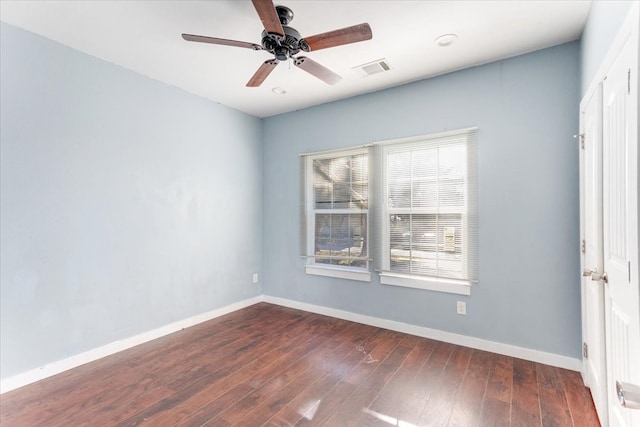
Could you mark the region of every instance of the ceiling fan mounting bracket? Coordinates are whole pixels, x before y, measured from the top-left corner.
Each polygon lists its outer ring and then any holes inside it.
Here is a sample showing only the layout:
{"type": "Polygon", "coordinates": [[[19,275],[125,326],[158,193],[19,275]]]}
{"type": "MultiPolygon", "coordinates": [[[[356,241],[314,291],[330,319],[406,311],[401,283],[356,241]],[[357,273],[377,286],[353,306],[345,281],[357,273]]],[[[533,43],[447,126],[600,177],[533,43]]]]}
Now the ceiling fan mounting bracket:
{"type": "Polygon", "coordinates": [[[276,5],[275,8],[279,19],[282,26],[287,25],[293,20],[294,14],[292,10],[287,7],[279,5],[276,5]]]}

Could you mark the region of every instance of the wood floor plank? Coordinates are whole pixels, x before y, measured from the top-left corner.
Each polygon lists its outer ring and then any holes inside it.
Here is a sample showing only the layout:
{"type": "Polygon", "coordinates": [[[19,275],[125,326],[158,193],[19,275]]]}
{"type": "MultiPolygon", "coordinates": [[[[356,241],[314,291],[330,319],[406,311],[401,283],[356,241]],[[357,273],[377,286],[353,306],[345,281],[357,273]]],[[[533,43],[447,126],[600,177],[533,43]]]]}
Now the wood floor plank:
{"type": "MultiPolygon", "coordinates": [[[[75,405],[70,405],[67,411],[54,411],[55,415],[49,418],[50,423],[58,423],[60,419],[66,419],[69,423],[80,417],[96,419],[100,417],[101,408],[105,408],[108,413],[113,412],[113,407],[117,408],[117,402],[123,391],[132,388],[146,386],[150,379],[157,379],[156,386],[161,387],[166,378],[175,378],[176,372],[181,370],[186,363],[179,363],[183,361],[189,361],[188,353],[183,353],[183,346],[176,346],[168,345],[166,354],[159,354],[157,358],[149,360],[145,365],[145,369],[135,369],[130,366],[139,363],[137,359],[129,360],[119,369],[114,369],[109,376],[98,382],[102,387],[91,386],[93,390],[84,390],[90,382],[86,381],[79,381],[77,391],[62,395],[54,393],[48,401],[49,406],[54,408],[62,402],[82,401],[82,407],[75,405]],[[64,412],[74,413],[70,416],[64,412]],[[115,383],[119,387],[113,387],[115,383]]],[[[212,334],[205,334],[205,345],[201,345],[202,354],[209,348],[212,334]]],[[[285,316],[279,320],[273,319],[279,325],[284,325],[290,323],[291,317],[285,316]]],[[[168,403],[162,398],[162,406],[166,408],[175,403],[175,399],[169,399],[168,403]]]]}
{"type": "Polygon", "coordinates": [[[573,425],[571,415],[566,398],[563,384],[559,374],[559,370],[546,365],[537,364],[536,368],[540,401],[542,426],[554,426],[573,425]]]}
{"type": "Polygon", "coordinates": [[[363,331],[369,330],[362,328],[350,328],[347,333],[338,334],[320,347],[321,348],[311,354],[302,361],[298,372],[293,368],[286,374],[292,377],[291,381],[287,382],[283,375],[279,378],[275,378],[271,380],[275,383],[273,387],[266,387],[267,396],[261,404],[234,424],[250,426],[260,426],[265,419],[274,415],[298,395],[306,390],[318,377],[330,372],[352,352],[357,351],[354,344],[361,340],[363,331]]]}
{"type": "Polygon", "coordinates": [[[68,426],[254,426],[414,426],[423,425],[472,427],[499,426],[597,426],[597,416],[588,390],[584,386],[578,373],[535,363],[265,303],[260,303],[79,367],[0,396],[0,423],[3,427],[68,426]]]}
{"type": "MultiPolygon", "coordinates": [[[[320,358],[325,357],[332,350],[321,348],[326,336],[321,334],[308,342],[305,346],[301,347],[299,352],[293,352],[289,353],[248,380],[249,385],[255,388],[252,392],[204,424],[214,426],[221,423],[232,425],[254,410],[272,393],[277,393],[281,387],[289,382],[304,369],[308,358],[313,358],[316,354],[320,358]]],[[[344,328],[347,324],[341,323],[340,327],[344,328]]],[[[333,325],[327,324],[333,331],[333,325]]],[[[315,359],[313,363],[318,363],[315,359]]]]}
{"type": "MultiPolygon", "coordinates": [[[[250,346],[245,345],[249,341],[234,342],[225,346],[221,349],[226,357],[218,351],[209,352],[203,351],[192,353],[182,360],[185,363],[178,363],[178,359],[173,361],[173,366],[167,370],[151,370],[158,383],[174,390],[173,394],[145,408],[134,416],[134,420],[126,420],[125,424],[129,422],[135,422],[135,418],[148,420],[153,418],[156,413],[170,411],[187,398],[209,384],[222,377],[242,368],[244,363],[254,359],[254,351],[267,351],[270,346],[267,340],[261,340],[254,336],[254,345],[250,346]],[[217,368],[211,372],[207,370],[201,371],[202,379],[191,378],[191,382],[181,381],[189,369],[184,366],[204,367],[214,366],[217,368]],[[175,387],[177,380],[185,386],[181,387],[175,387]],[[164,378],[175,378],[171,381],[165,381],[164,378]]],[[[277,327],[287,325],[300,320],[290,318],[285,316],[270,325],[277,327]]],[[[156,366],[156,363],[149,363],[150,366],[156,366]]],[[[210,346],[202,346],[206,349],[210,346]]],[[[94,414],[97,418],[100,414],[94,414]]],[[[143,372],[147,372],[146,368],[143,372]]]]}
{"type": "MultiPolygon", "coordinates": [[[[486,398],[483,403],[482,413],[478,424],[483,427],[501,427],[510,425],[510,404],[503,401],[491,398],[486,398]]],[[[561,424],[557,425],[557,427],[564,426],[561,424]]],[[[570,424],[566,426],[572,425],[570,424]]]]}
{"type": "Polygon", "coordinates": [[[540,404],[537,381],[536,363],[519,359],[513,359],[513,385],[512,402],[511,425],[515,427],[541,426],[540,404]]]}
{"type": "Polygon", "coordinates": [[[400,367],[398,371],[372,403],[369,408],[370,412],[374,414],[383,414],[387,416],[389,420],[393,419],[407,423],[411,422],[406,418],[411,417],[412,422],[417,422],[416,416],[410,416],[423,409],[425,401],[420,399],[419,410],[415,408],[415,399],[412,399],[418,381],[420,381],[417,375],[430,358],[438,342],[427,339],[419,339],[411,352],[400,367]]]}
{"type": "MultiPolygon", "coordinates": [[[[259,352],[260,357],[255,357],[255,353],[248,353],[247,360],[242,359],[234,361],[233,366],[234,370],[230,374],[201,385],[205,386],[193,391],[184,393],[182,399],[169,410],[152,413],[148,411],[138,415],[137,420],[146,419],[158,424],[173,425],[201,425],[213,419],[229,408],[229,396],[237,396],[236,403],[251,391],[258,388],[282,367],[294,362],[300,357],[319,345],[317,334],[324,328],[329,328],[340,323],[335,321],[316,317],[308,320],[298,328],[292,328],[286,333],[264,343],[266,348],[276,346],[273,351],[259,352]],[[249,390],[244,394],[239,394],[239,390],[249,390]],[[301,335],[303,331],[307,333],[301,335]]],[[[343,322],[345,328],[349,323],[343,322]]]]}
{"type": "Polygon", "coordinates": [[[458,427],[477,426],[480,418],[483,402],[488,390],[488,381],[490,381],[490,374],[498,356],[487,352],[475,350],[472,355],[469,366],[463,380],[458,393],[455,397],[455,404],[448,425],[458,427]]]}
{"type": "Polygon", "coordinates": [[[588,427],[599,427],[600,425],[595,407],[589,390],[584,385],[581,377],[579,373],[562,369],[559,371],[564,387],[565,393],[574,425],[588,427]]]}
{"type": "Polygon", "coordinates": [[[317,409],[331,389],[362,361],[366,356],[362,349],[367,348],[374,348],[382,339],[382,330],[362,325],[361,326],[365,328],[358,340],[354,343],[355,345],[343,359],[330,371],[321,376],[318,380],[309,385],[307,389],[303,390],[294,398],[273,416],[265,425],[282,425],[291,426],[296,424],[303,418],[310,420],[314,418],[315,413],[317,409]]]}
{"type": "Polygon", "coordinates": [[[491,398],[505,402],[510,403],[512,399],[513,375],[513,359],[503,355],[495,355],[491,365],[491,369],[488,381],[486,393],[487,398],[491,398]]]}
{"type": "Polygon", "coordinates": [[[444,374],[442,377],[442,382],[437,392],[432,394],[420,418],[419,425],[432,426],[445,426],[449,423],[452,411],[455,404],[455,397],[464,377],[470,362],[473,350],[467,347],[456,346],[445,368],[444,374]]]}
{"type": "Polygon", "coordinates": [[[411,425],[418,425],[420,419],[431,396],[437,393],[442,383],[445,370],[447,364],[456,347],[452,344],[441,342],[436,342],[436,346],[429,358],[416,374],[416,380],[412,389],[405,397],[406,401],[403,405],[402,411],[398,418],[411,425]]]}
{"type": "MultiPolygon", "coordinates": [[[[290,385],[302,378],[303,382],[312,380],[312,371],[325,372],[323,366],[327,359],[331,359],[334,349],[319,345],[294,363],[288,366],[242,399],[221,414],[221,418],[231,424],[256,425],[246,420],[251,420],[251,415],[258,413],[259,417],[271,416],[285,403],[293,397],[290,385]]],[[[213,423],[217,422],[217,417],[213,423]]]]}
{"type": "Polygon", "coordinates": [[[344,402],[341,406],[325,424],[328,426],[341,426],[356,425],[368,408],[399,368],[416,344],[416,337],[407,336],[396,340],[397,344],[389,354],[385,357],[381,358],[377,366],[364,381],[362,381],[348,400],[344,402]]]}
{"type": "MultiPolygon", "coordinates": [[[[181,352],[187,353],[183,351],[184,345],[190,343],[195,335],[202,334],[197,326],[195,331],[187,330],[178,332],[148,343],[80,367],[56,376],[57,381],[43,380],[36,384],[42,387],[40,392],[51,396],[44,404],[54,407],[62,402],[68,402],[79,398],[88,403],[92,398],[96,403],[105,402],[108,398],[99,387],[95,387],[96,382],[107,384],[107,390],[111,389],[108,384],[121,378],[134,384],[140,380],[140,376],[147,377],[153,375],[153,370],[160,371],[166,368],[166,363],[170,363],[181,352]],[[136,369],[136,363],[144,363],[145,360],[154,362],[145,364],[145,370],[136,369]],[[91,383],[83,379],[89,376],[93,379],[91,383]],[[154,363],[159,366],[154,369],[154,363]],[[153,358],[154,354],[158,357],[153,358]]],[[[211,322],[214,325],[223,325],[229,328],[232,318],[224,316],[211,322]]],[[[8,397],[3,396],[3,407],[12,410],[21,410],[11,404],[10,392],[8,397]]],[[[28,406],[35,404],[42,406],[43,402],[37,398],[31,399],[26,399],[21,403],[28,406]]],[[[215,336],[218,332],[225,333],[225,328],[221,331],[214,327],[210,331],[202,330],[208,336],[215,336]]],[[[243,319],[238,319],[235,323],[235,327],[243,327],[243,319]]],[[[265,306],[256,309],[256,316],[264,311],[265,306]]],[[[234,336],[234,329],[229,333],[234,336]]]]}
{"type": "Polygon", "coordinates": [[[377,367],[381,361],[385,359],[399,343],[400,339],[399,335],[393,332],[384,330],[377,334],[371,341],[366,343],[357,349],[362,353],[360,362],[355,368],[349,371],[345,377],[336,384],[326,393],[317,406],[310,410],[314,413],[309,412],[294,425],[302,426],[313,426],[324,425],[326,421],[334,415],[346,401],[348,401],[356,390],[371,374],[377,367]]]}

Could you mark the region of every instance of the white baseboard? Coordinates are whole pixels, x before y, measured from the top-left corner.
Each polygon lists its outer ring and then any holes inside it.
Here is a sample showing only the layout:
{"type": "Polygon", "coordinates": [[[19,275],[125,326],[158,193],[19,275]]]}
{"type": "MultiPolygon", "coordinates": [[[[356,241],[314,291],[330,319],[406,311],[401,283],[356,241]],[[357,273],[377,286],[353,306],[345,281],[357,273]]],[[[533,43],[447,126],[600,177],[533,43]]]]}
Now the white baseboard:
{"type": "Polygon", "coordinates": [[[16,389],[54,375],[175,332],[255,304],[263,301],[274,304],[387,329],[505,355],[580,372],[583,360],[574,358],[481,339],[404,323],[345,311],[266,295],[260,295],[255,297],[235,303],[186,319],[122,340],[117,341],[59,361],[54,362],[0,381],[0,394],[16,389]]]}
{"type": "Polygon", "coordinates": [[[260,295],[255,297],[228,305],[208,312],[175,322],[141,334],[121,340],[66,358],[0,381],[0,394],[7,392],[68,370],[144,343],[181,330],[263,301],[263,297],[260,295]]]}
{"type": "Polygon", "coordinates": [[[582,367],[582,360],[566,356],[516,346],[453,333],[404,323],[350,312],[276,297],[264,295],[263,301],[270,303],[310,312],[387,329],[454,344],[522,359],[579,372],[582,367]]]}

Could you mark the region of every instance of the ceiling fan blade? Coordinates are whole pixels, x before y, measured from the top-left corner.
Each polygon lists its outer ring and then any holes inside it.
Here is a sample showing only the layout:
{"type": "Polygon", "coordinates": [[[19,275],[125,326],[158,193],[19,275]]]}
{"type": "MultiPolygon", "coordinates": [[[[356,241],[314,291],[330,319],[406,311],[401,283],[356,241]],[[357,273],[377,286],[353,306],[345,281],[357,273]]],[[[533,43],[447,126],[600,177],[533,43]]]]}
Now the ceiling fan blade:
{"type": "Polygon", "coordinates": [[[252,43],[232,40],[203,36],[188,34],[182,34],[182,38],[188,41],[205,43],[238,47],[249,48],[255,50],[263,50],[262,46],[252,43]]]}
{"type": "Polygon", "coordinates": [[[279,61],[275,59],[271,59],[266,61],[262,64],[251,78],[246,85],[248,87],[256,87],[260,86],[263,82],[275,68],[278,65],[279,61]]]}
{"type": "Polygon", "coordinates": [[[316,62],[307,57],[301,56],[294,59],[294,65],[300,68],[318,78],[328,84],[333,85],[339,82],[343,78],[327,68],[316,62]]]}
{"type": "Polygon", "coordinates": [[[315,51],[326,48],[368,40],[372,39],[372,32],[368,23],[361,24],[336,30],[304,38],[309,46],[311,51],[315,51]]]}
{"type": "Polygon", "coordinates": [[[272,0],[251,0],[263,24],[264,29],[269,33],[274,33],[284,37],[284,31],[272,0]]]}

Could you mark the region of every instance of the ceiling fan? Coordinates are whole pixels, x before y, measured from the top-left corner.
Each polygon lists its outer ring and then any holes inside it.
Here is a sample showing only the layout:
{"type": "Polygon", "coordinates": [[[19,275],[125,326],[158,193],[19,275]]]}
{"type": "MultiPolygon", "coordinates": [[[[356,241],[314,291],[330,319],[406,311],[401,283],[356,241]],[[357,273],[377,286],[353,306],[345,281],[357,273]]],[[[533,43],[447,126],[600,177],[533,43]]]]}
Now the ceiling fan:
{"type": "Polygon", "coordinates": [[[248,82],[247,87],[259,87],[280,62],[292,59],[294,65],[330,85],[335,84],[343,78],[327,68],[305,56],[296,56],[300,51],[308,52],[372,39],[372,33],[369,24],[365,23],[315,35],[310,37],[302,38],[297,30],[288,26],[294,15],[290,8],[282,6],[274,6],[272,0],[251,0],[264,26],[260,45],[254,43],[188,34],[182,34],[183,39],[189,41],[247,48],[254,50],[264,50],[274,55],[274,59],[269,59],[262,64],[248,82]]]}

